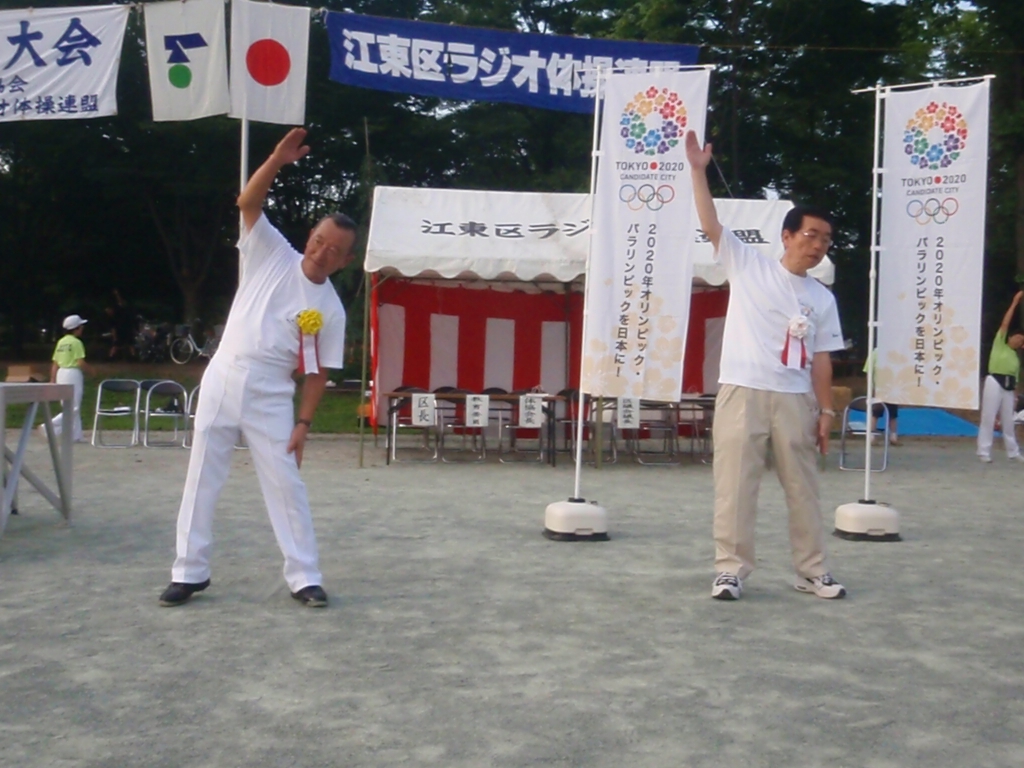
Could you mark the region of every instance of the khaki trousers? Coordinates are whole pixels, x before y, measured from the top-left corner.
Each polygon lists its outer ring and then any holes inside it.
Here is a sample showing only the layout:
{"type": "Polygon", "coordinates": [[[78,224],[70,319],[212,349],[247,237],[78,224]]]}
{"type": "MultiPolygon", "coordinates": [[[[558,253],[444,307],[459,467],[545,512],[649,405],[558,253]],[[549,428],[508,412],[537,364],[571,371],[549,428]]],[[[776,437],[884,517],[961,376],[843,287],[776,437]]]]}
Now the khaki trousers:
{"type": "Polygon", "coordinates": [[[809,578],[827,573],[817,474],[816,436],[818,411],[815,395],[771,392],[733,385],[723,385],[717,396],[713,428],[714,456],[715,505],[713,530],[715,545],[715,570],[746,578],[755,568],[755,527],[759,486],[765,468],[768,442],[770,436],[778,476],[787,499],[793,565],[798,575],[809,578]]]}

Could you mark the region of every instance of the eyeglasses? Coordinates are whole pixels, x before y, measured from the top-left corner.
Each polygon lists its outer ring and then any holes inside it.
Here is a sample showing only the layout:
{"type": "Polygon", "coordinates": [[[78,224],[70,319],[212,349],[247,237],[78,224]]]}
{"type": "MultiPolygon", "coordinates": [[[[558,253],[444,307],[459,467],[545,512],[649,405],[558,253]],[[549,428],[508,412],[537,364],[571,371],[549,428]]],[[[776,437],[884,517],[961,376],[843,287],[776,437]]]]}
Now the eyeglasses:
{"type": "Polygon", "coordinates": [[[833,242],[831,235],[818,232],[814,230],[800,231],[800,235],[805,238],[815,240],[823,245],[827,248],[830,247],[833,242]]]}

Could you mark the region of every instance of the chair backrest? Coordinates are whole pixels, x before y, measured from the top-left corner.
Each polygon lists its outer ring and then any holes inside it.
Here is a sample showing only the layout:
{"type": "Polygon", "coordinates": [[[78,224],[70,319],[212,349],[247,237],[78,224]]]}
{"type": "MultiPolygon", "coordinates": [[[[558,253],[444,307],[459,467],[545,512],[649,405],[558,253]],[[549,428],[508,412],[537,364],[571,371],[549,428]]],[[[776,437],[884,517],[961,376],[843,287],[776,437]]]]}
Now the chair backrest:
{"type": "Polygon", "coordinates": [[[142,391],[148,391],[149,389],[166,380],[162,379],[143,379],[138,382],[139,386],[142,391]]]}
{"type": "Polygon", "coordinates": [[[187,394],[184,386],[179,383],[172,380],[164,380],[155,382],[149,389],[150,396],[155,395],[172,395],[187,394]]]}
{"type": "Polygon", "coordinates": [[[140,387],[139,381],[130,379],[108,379],[102,381],[99,386],[100,391],[119,392],[132,392],[137,391],[140,387]]]}

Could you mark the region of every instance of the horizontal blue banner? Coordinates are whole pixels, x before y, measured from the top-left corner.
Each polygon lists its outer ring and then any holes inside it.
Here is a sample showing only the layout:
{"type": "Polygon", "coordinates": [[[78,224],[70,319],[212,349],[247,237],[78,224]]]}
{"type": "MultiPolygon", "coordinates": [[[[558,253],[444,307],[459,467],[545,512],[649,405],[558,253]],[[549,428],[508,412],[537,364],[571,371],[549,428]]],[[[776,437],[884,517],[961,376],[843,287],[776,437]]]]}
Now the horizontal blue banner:
{"type": "Polygon", "coordinates": [[[511,102],[549,109],[584,113],[594,111],[595,67],[615,68],[629,72],[646,72],[651,67],[673,70],[696,64],[700,47],[520,33],[335,12],[327,13],[327,25],[331,49],[330,79],[347,85],[449,99],[511,102]]]}

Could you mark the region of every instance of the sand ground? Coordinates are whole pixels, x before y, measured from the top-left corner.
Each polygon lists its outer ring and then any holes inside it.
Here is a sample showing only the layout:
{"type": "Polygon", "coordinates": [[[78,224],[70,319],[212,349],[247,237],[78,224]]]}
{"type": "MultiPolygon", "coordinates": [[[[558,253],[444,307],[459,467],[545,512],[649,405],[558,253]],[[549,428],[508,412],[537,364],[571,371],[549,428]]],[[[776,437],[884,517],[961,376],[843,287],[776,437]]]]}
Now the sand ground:
{"type": "MultiPolygon", "coordinates": [[[[850,588],[848,600],[826,601],[792,590],[783,495],[770,475],[762,487],[757,570],[739,603],[710,600],[712,475],[704,463],[650,469],[627,462],[583,473],[584,495],[610,510],[610,543],[552,543],[541,536],[544,507],[573,491],[570,465],[384,465],[383,452],[371,450],[360,470],[353,437],[312,439],[303,469],[311,494],[330,606],[317,612],[290,600],[247,451],[240,451],[218,513],[212,587],[184,607],[160,608],[156,597],[169,580],[176,512],[188,455],[183,449],[75,450],[75,517],[68,527],[35,491],[24,490],[0,546],[0,765],[81,767],[380,766],[841,766],[883,768],[1024,765],[1024,573],[1017,565],[1024,543],[1020,496],[1024,467],[1008,462],[997,446],[995,464],[977,463],[970,440],[912,440],[892,453],[890,469],[874,477],[874,497],[901,510],[904,542],[877,545],[829,539],[834,574],[850,588]]],[[[835,506],[861,497],[864,474],[837,471],[833,455],[821,478],[826,523],[831,527],[835,506]]],[[[29,465],[45,466],[47,450],[36,442],[29,465]]]]}

